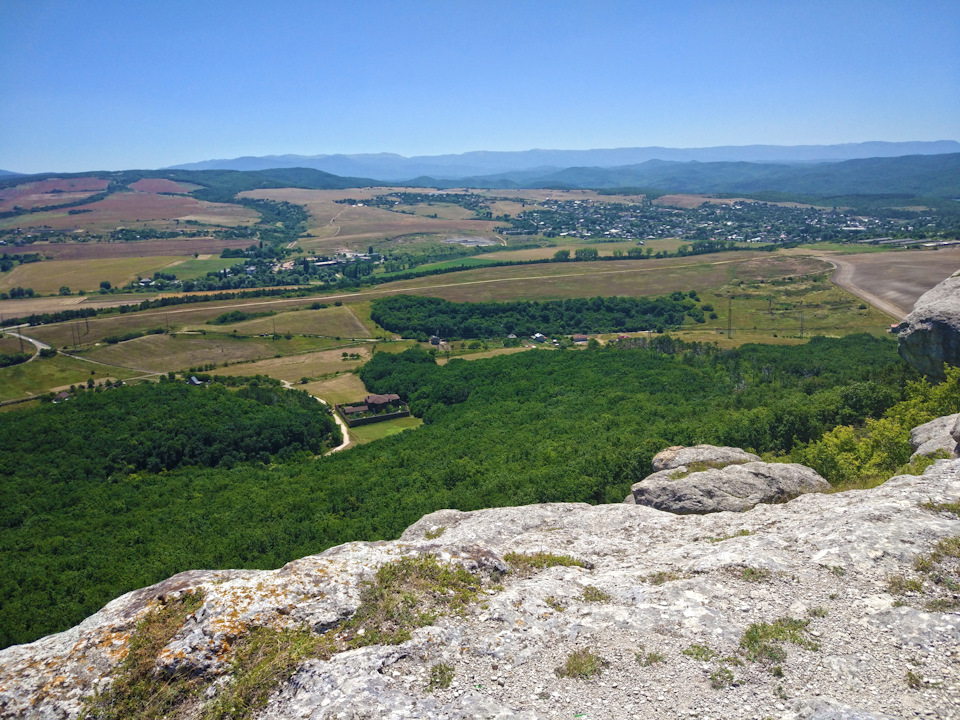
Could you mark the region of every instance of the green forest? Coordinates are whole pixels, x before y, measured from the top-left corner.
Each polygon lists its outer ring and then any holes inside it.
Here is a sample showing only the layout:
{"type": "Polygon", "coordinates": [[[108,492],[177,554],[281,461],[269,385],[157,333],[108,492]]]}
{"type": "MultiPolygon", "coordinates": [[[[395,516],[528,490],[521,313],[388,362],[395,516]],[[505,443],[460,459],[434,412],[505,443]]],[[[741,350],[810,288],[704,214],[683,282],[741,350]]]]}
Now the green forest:
{"type": "Polygon", "coordinates": [[[347,541],[394,538],[424,514],[440,508],[471,509],[554,501],[621,502],[632,484],[649,474],[652,455],[670,445],[707,442],[745,447],[762,452],[786,453],[840,425],[862,423],[900,402],[914,373],[898,359],[894,341],[864,335],[838,339],[817,338],[800,347],[746,346],[728,352],[700,344],[685,345],[661,335],[645,349],[598,348],[580,351],[535,351],[468,362],[454,359],[443,366],[417,347],[400,354],[377,353],[361,373],[371,392],[398,392],[426,422],[420,428],[315,460],[312,453],[336,441],[327,413],[311,399],[260,382],[235,391],[214,384],[202,389],[171,383],[86,393],[66,404],[0,415],[0,430],[9,441],[0,450],[0,557],[5,571],[0,582],[0,643],[7,646],[70,627],[119,594],[195,568],[271,568],[347,541]]]}
{"type": "Polygon", "coordinates": [[[503,337],[509,334],[529,336],[539,332],[548,335],[559,335],[656,330],[660,332],[680,326],[688,315],[698,322],[705,322],[695,291],[687,294],[678,291],[667,297],[655,298],[610,297],[582,298],[543,302],[531,301],[476,303],[456,303],[437,298],[406,295],[399,295],[374,300],[371,318],[381,326],[409,337],[432,334],[452,338],[482,338],[503,337]]]}

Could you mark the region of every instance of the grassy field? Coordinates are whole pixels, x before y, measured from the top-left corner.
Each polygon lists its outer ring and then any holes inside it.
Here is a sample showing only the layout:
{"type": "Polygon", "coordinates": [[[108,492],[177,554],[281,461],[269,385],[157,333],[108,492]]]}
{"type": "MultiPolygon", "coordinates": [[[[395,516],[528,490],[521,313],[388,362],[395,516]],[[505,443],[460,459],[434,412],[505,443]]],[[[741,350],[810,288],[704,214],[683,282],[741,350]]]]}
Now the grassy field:
{"type": "Polygon", "coordinates": [[[195,259],[191,257],[172,263],[165,271],[174,273],[179,280],[189,280],[206,276],[208,272],[216,272],[233,266],[243,260],[235,258],[223,258],[210,254],[203,254],[195,259]]]}
{"type": "Polygon", "coordinates": [[[34,345],[19,338],[4,334],[0,336],[0,354],[17,354],[23,352],[33,354],[36,349],[34,345]]]}
{"type": "Polygon", "coordinates": [[[108,281],[115,286],[122,286],[139,276],[152,277],[153,273],[167,268],[177,262],[177,257],[150,257],[109,258],[94,260],[53,260],[16,266],[13,270],[0,276],[0,290],[7,291],[13,287],[32,287],[36,293],[56,294],[61,286],[67,286],[75,293],[82,289],[89,293],[98,292],[101,281],[108,281]]]}
{"type": "Polygon", "coordinates": [[[61,389],[72,384],[86,383],[88,378],[93,377],[96,381],[126,379],[138,375],[137,371],[121,368],[109,368],[60,355],[51,358],[41,359],[0,369],[0,401],[8,400],[27,396],[44,394],[51,390],[61,389]]]}
{"type": "Polygon", "coordinates": [[[777,344],[799,344],[814,335],[837,337],[863,332],[879,335],[886,334],[890,324],[887,316],[851,294],[833,285],[827,279],[817,280],[808,276],[788,279],[736,283],[699,295],[704,304],[712,304],[718,317],[703,324],[688,322],[678,331],[670,331],[672,335],[688,341],[716,342],[723,347],[731,347],[750,342],[777,344]],[[727,338],[727,324],[732,311],[732,338],[727,338]]]}
{"type": "Polygon", "coordinates": [[[348,305],[315,310],[305,309],[279,313],[273,316],[259,318],[223,326],[224,330],[235,330],[240,334],[250,335],[276,332],[282,334],[286,333],[316,335],[347,338],[369,338],[375,334],[372,329],[360,320],[348,305]]]}
{"type": "MultiPolygon", "coordinates": [[[[804,338],[815,333],[837,335],[863,331],[882,333],[889,327],[889,320],[870,305],[823,280],[815,284],[808,275],[832,273],[829,263],[794,251],[787,253],[742,252],[657,260],[553,263],[540,265],[477,269],[392,283],[352,293],[293,299],[253,298],[114,315],[30,328],[27,334],[58,347],[70,346],[79,335],[86,357],[144,371],[180,370],[209,363],[222,367],[224,362],[266,361],[310,351],[325,359],[306,369],[289,367],[285,361],[269,365],[291,382],[345,370],[340,361],[321,354],[337,342],[332,337],[393,337],[370,321],[371,299],[401,292],[441,297],[454,301],[502,301],[526,298],[539,300],[618,295],[631,296],[660,295],[677,290],[698,290],[705,303],[713,303],[717,318],[700,325],[689,324],[675,333],[688,340],[715,341],[727,346],[756,341],[779,343],[800,343],[800,312],[804,316],[804,338]],[[203,329],[205,335],[150,336],[112,346],[89,349],[104,336],[159,327],[203,329]],[[205,326],[205,322],[235,308],[249,312],[275,311],[277,315],[226,326],[205,326]],[[295,334],[291,341],[237,335],[272,331],[275,320],[278,332],[295,334]],[[733,304],[733,338],[726,338],[728,300],[733,304]],[[331,338],[306,338],[299,335],[328,332],[331,338]],[[315,301],[332,306],[322,310],[308,310],[315,301]],[[343,302],[343,307],[333,307],[335,299],[343,302]]],[[[842,255],[868,285],[915,296],[950,274],[960,263],[960,249],[935,251],[906,251],[842,255]]],[[[378,351],[395,352],[410,346],[413,342],[378,342],[378,351]]],[[[78,303],[80,298],[63,298],[78,303]]]]}
{"type": "Polygon", "coordinates": [[[734,279],[770,278],[803,274],[829,268],[825,262],[811,258],[793,257],[756,253],[739,252],[702,256],[657,260],[554,263],[541,265],[483,268],[453,274],[402,281],[364,293],[372,295],[389,291],[428,295],[461,302],[505,301],[518,299],[549,300],[604,295],[637,296],[662,295],[678,289],[699,291],[719,287],[734,279]]]}
{"type": "MultiPolygon", "coordinates": [[[[532,349],[528,346],[513,348],[498,348],[476,352],[469,352],[453,355],[452,357],[465,360],[474,360],[492,357],[500,355],[506,355],[526,351],[532,349]]],[[[448,358],[444,357],[437,357],[437,364],[442,365],[448,363],[448,358]]]]}
{"type": "Polygon", "coordinates": [[[222,372],[226,374],[248,376],[260,374],[297,384],[305,377],[313,379],[336,373],[354,370],[369,359],[372,347],[368,344],[359,346],[272,358],[255,362],[232,365],[222,372]],[[351,354],[360,356],[350,359],[351,354]]]}
{"type": "Polygon", "coordinates": [[[424,422],[420,419],[412,416],[348,429],[353,444],[364,444],[420,426],[424,422]]]}

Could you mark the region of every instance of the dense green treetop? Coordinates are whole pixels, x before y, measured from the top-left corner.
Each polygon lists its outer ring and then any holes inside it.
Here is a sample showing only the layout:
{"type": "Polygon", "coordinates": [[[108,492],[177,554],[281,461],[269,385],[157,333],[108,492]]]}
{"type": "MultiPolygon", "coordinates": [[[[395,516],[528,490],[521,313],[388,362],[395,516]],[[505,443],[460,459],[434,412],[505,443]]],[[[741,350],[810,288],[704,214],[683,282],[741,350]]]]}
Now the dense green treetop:
{"type": "Polygon", "coordinates": [[[703,313],[688,295],[677,291],[672,296],[657,298],[610,297],[580,298],[546,302],[529,301],[474,303],[455,303],[438,298],[407,295],[397,295],[374,300],[371,318],[384,328],[410,336],[436,334],[444,337],[473,338],[503,337],[509,334],[530,336],[538,332],[548,335],[665,329],[681,325],[688,314],[703,321],[703,313]]]}
{"type": "MultiPolygon", "coordinates": [[[[704,442],[783,452],[841,423],[858,423],[871,414],[876,418],[901,398],[906,379],[915,377],[896,355],[896,343],[886,338],[817,339],[796,347],[748,346],[732,351],[680,343],[662,335],[644,349],[539,350],[469,362],[453,360],[441,367],[419,348],[401,354],[377,353],[361,373],[371,392],[398,392],[426,422],[422,427],[314,461],[297,452],[283,462],[250,462],[124,473],[127,464],[148,468],[152,457],[163,463],[209,425],[210,437],[269,437],[277,418],[247,435],[234,402],[254,401],[218,388],[147,387],[135,413],[100,414],[100,401],[113,401],[116,391],[93,394],[29,415],[1,415],[3,437],[18,439],[0,449],[0,565],[0,644],[24,642],[73,625],[119,594],[193,568],[271,568],[347,541],[393,538],[426,513],[442,508],[473,509],[542,502],[621,502],[633,484],[649,474],[651,457],[666,446],[704,442]],[[181,432],[148,393],[171,393],[211,403],[181,432]],[[131,444],[145,446],[125,455],[131,444]]],[[[268,399],[279,391],[263,387],[252,392],[268,399]]]]}

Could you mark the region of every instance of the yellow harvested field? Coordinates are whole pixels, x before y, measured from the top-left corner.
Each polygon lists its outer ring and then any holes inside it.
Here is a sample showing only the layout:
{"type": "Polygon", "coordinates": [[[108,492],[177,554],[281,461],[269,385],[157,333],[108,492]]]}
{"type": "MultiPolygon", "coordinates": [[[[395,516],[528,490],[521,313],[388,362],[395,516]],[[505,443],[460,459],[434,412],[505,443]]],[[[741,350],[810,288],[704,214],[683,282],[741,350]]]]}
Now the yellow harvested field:
{"type": "Polygon", "coordinates": [[[353,402],[364,397],[368,392],[366,388],[358,376],[353,373],[349,372],[325,380],[296,386],[312,395],[321,398],[331,405],[353,402]]]}
{"type": "Polygon", "coordinates": [[[224,370],[224,374],[248,376],[260,374],[298,384],[303,377],[313,378],[345,371],[351,371],[363,364],[370,356],[370,345],[300,354],[263,360],[257,362],[234,365],[224,370]],[[343,353],[360,355],[359,359],[344,358],[343,353]]]}
{"type": "Polygon", "coordinates": [[[360,320],[348,306],[342,306],[315,310],[300,310],[293,312],[284,312],[273,316],[260,318],[223,326],[224,329],[235,329],[240,334],[256,334],[276,332],[281,334],[288,333],[347,338],[371,338],[375,333],[360,320]]]}
{"type": "MultiPolygon", "coordinates": [[[[149,335],[117,344],[97,348],[84,354],[87,358],[111,365],[155,372],[178,371],[210,363],[220,366],[226,363],[267,359],[278,355],[287,355],[297,351],[299,345],[282,339],[276,341],[264,338],[235,338],[229,335],[216,334],[204,335],[165,335],[149,335]]],[[[231,368],[217,371],[223,374],[242,374],[231,368]]]]}
{"type": "Polygon", "coordinates": [[[155,256],[80,260],[53,260],[19,265],[0,277],[0,290],[6,291],[14,287],[29,287],[39,294],[56,294],[63,285],[75,293],[82,289],[89,293],[98,292],[101,281],[108,281],[119,287],[135,279],[139,275],[146,278],[152,277],[154,272],[162,270],[184,258],[155,256]]]}

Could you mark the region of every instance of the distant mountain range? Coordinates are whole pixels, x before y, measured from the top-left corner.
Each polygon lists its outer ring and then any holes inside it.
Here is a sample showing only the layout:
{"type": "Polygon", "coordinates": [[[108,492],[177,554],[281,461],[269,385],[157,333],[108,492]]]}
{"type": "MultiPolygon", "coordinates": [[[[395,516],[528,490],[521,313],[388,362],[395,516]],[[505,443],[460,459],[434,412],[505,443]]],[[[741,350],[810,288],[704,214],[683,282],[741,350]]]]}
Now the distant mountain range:
{"type": "Polygon", "coordinates": [[[871,196],[879,202],[885,196],[937,198],[951,200],[960,198],[960,152],[947,154],[924,154],[809,163],[714,162],[649,160],[642,163],[610,167],[586,166],[525,170],[465,177],[449,178],[426,175],[400,181],[386,181],[366,176],[341,176],[312,168],[290,167],[255,170],[213,169],[140,170],[23,176],[15,174],[0,175],[0,188],[49,177],[86,176],[108,177],[121,187],[145,177],[159,177],[202,185],[192,196],[203,200],[227,202],[244,190],[287,187],[325,189],[394,185],[411,187],[444,188],[466,187],[485,188],[629,189],[649,193],[728,193],[750,195],[777,193],[784,195],[825,198],[856,195],[871,196]]]}
{"type": "Polygon", "coordinates": [[[676,148],[646,147],[586,150],[533,150],[510,152],[481,151],[456,154],[408,157],[389,153],[343,155],[280,155],[214,160],[178,165],[170,169],[205,170],[260,170],[298,167],[315,169],[338,175],[373,178],[383,181],[400,181],[423,177],[447,180],[509,174],[519,172],[532,172],[534,176],[543,177],[568,168],[612,168],[641,165],[649,161],[751,163],[791,164],[833,162],[857,159],[960,153],[960,141],[945,140],[928,142],[871,142],[831,145],[776,146],[772,145],[724,146],[703,148],[676,148]]]}
{"type": "Polygon", "coordinates": [[[17,176],[21,174],[19,173],[18,173],[7,171],[0,169],[0,177],[17,176]]]}
{"type": "Polygon", "coordinates": [[[808,195],[895,194],[918,196],[960,197],[960,153],[941,155],[917,155],[887,158],[873,158],[811,164],[785,164],[734,162],[679,162],[652,160],[641,164],[609,168],[591,167],[572,167],[553,172],[541,173],[526,171],[453,180],[425,177],[416,178],[410,184],[445,187],[544,188],[615,188],[630,187],[692,193],[754,193],[767,191],[808,195]]]}

